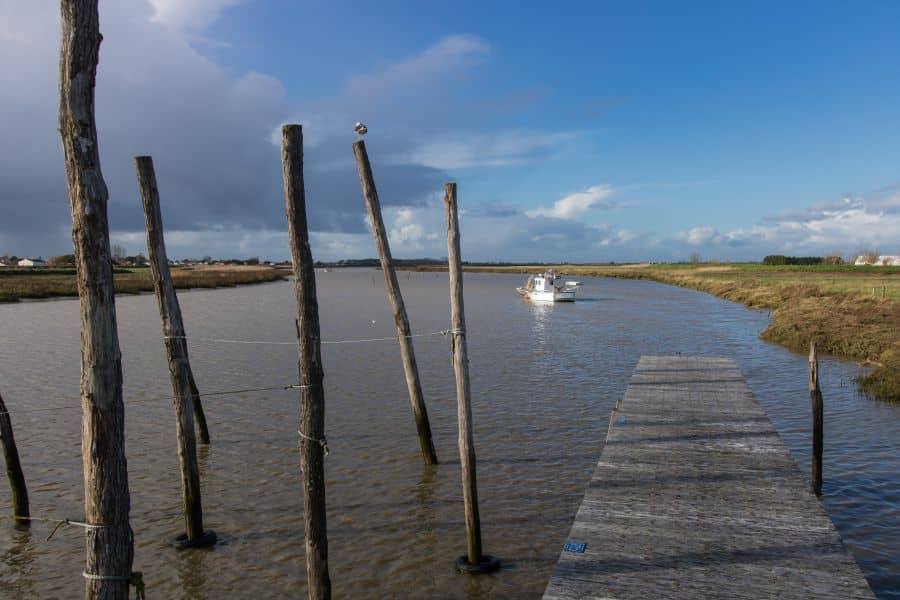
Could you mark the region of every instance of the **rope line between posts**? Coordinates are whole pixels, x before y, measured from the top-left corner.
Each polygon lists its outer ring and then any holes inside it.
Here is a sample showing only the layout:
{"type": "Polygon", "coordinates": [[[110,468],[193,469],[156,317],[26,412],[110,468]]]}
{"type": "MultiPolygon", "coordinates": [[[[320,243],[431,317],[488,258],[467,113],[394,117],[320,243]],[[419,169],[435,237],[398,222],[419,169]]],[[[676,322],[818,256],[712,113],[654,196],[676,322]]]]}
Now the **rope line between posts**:
{"type": "MultiPolygon", "coordinates": [[[[449,334],[464,334],[464,331],[460,329],[446,329],[433,332],[400,336],[358,339],[336,340],[323,340],[318,343],[325,345],[360,343],[364,343],[397,340],[402,337],[407,338],[412,338],[436,336],[445,336],[449,334]]],[[[188,338],[188,336],[163,336],[167,340],[186,340],[201,343],[217,343],[240,344],[267,345],[296,345],[297,341],[248,340],[234,339],[194,338],[188,338]]]]}
{"type": "Polygon", "coordinates": [[[49,541],[62,526],[67,525],[80,527],[86,529],[99,529],[106,528],[106,525],[91,524],[80,521],[65,518],[63,519],[38,517],[14,515],[12,518],[18,521],[36,521],[54,523],[56,524],[47,537],[45,541],[49,541]]]}
{"type": "MultiPolygon", "coordinates": [[[[222,396],[256,392],[299,389],[304,389],[316,386],[317,384],[302,385],[296,384],[280,385],[249,388],[244,388],[206,392],[202,392],[198,394],[200,398],[215,396],[222,396]]],[[[63,400],[73,402],[72,405],[16,410],[15,414],[21,414],[43,412],[50,412],[75,408],[75,402],[81,398],[69,398],[63,400]]],[[[174,399],[174,395],[171,394],[152,397],[133,399],[125,402],[126,407],[131,404],[135,404],[174,399]]],[[[0,411],[0,415],[10,415],[12,411],[0,411]]]]}

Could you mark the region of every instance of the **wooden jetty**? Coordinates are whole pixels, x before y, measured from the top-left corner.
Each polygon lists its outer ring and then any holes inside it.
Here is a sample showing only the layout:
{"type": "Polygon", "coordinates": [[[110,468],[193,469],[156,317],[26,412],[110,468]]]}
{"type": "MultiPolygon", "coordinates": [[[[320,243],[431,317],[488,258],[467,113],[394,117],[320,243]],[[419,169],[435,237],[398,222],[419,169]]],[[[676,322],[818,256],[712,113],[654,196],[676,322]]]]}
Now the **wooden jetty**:
{"type": "Polygon", "coordinates": [[[875,598],[860,570],[775,429],[748,388],[734,360],[717,358],[644,356],[640,360],[624,398],[613,413],[605,447],[545,593],[544,599],[581,598],[841,598],[875,598]]]}

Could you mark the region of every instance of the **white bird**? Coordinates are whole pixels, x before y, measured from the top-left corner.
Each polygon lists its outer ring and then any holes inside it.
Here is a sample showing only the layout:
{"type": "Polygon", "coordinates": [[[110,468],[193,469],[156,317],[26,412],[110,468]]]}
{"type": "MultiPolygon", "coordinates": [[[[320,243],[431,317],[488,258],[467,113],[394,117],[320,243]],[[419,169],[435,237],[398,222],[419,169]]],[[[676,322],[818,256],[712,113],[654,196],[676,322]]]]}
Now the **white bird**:
{"type": "Polygon", "coordinates": [[[365,124],[361,123],[362,122],[357,122],[354,128],[354,131],[360,136],[362,136],[366,134],[368,130],[365,124]]]}

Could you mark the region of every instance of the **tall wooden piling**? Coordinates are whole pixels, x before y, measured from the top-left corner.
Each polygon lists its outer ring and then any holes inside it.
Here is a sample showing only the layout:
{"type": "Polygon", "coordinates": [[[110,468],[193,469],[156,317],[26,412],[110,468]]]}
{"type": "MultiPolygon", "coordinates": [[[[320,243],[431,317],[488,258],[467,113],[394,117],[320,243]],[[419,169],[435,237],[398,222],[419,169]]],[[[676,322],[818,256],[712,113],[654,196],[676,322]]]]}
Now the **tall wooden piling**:
{"type": "Polygon", "coordinates": [[[108,191],[101,172],[94,109],[94,93],[100,43],[98,0],[61,0],[61,38],[59,92],[59,129],[65,161],[68,193],[73,222],[73,237],[81,321],[81,372],[83,481],[85,522],[98,526],[86,529],[85,597],[89,599],[127,598],[133,559],[133,533],[129,522],[130,502],[125,445],[121,358],[118,339],[107,212],[108,191]]]}
{"type": "Polygon", "coordinates": [[[382,217],[379,199],[365,145],[360,139],[353,146],[363,195],[372,225],[374,238],[394,316],[408,391],[417,428],[420,446],[424,462],[430,465],[438,463],[431,432],[426,406],[424,400],[411,338],[411,330],[404,303],[393,265],[389,243],[382,217]]]}
{"type": "Polygon", "coordinates": [[[13,510],[13,515],[22,525],[30,525],[29,503],[27,489],[12,428],[11,419],[1,395],[0,397],[0,439],[2,443],[7,475],[11,491],[13,510]]]}
{"type": "Polygon", "coordinates": [[[305,543],[309,598],[318,600],[331,598],[331,584],[328,569],[328,554],[324,462],[327,445],[325,435],[324,377],[320,351],[320,332],[314,266],[309,243],[305,199],[302,129],[301,125],[285,125],[283,129],[282,156],[286,211],[297,305],[297,321],[300,410],[299,427],[303,498],[305,515],[305,543]]]}
{"type": "Polygon", "coordinates": [[[823,398],[819,383],[817,352],[816,343],[811,341],[809,357],[809,386],[812,414],[812,442],[811,475],[812,488],[816,495],[821,495],[822,483],[822,465],[823,451],[824,417],[823,398]]]}
{"type": "Polygon", "coordinates": [[[216,540],[213,532],[204,532],[199,469],[197,461],[196,442],[194,427],[194,412],[199,411],[202,415],[202,408],[195,396],[196,389],[190,365],[186,335],[179,303],[170,271],[165,245],[158,187],[152,157],[148,156],[139,156],[134,159],[146,223],[148,257],[163,328],[164,341],[173,393],[173,402],[176,418],[176,431],[182,490],[182,506],[185,522],[185,533],[176,540],[176,547],[199,546],[211,545],[216,540]]]}
{"type": "Polygon", "coordinates": [[[463,293],[463,282],[460,249],[458,217],[455,182],[445,185],[445,209],[446,213],[451,313],[451,331],[453,363],[456,385],[458,426],[458,438],[467,539],[467,555],[457,558],[457,569],[468,572],[486,572],[499,568],[499,563],[495,558],[483,555],[477,490],[476,459],[473,433],[463,293]]]}

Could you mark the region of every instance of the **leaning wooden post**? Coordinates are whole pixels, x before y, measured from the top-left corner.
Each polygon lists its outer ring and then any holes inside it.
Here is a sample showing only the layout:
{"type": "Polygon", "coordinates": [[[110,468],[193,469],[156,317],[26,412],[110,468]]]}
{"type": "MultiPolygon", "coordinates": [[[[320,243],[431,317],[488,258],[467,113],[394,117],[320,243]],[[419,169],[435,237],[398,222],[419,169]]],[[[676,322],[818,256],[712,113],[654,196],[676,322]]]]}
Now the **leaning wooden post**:
{"type": "Polygon", "coordinates": [[[192,406],[194,415],[201,444],[210,445],[210,439],[208,427],[202,405],[201,397],[191,370],[190,377],[190,384],[192,396],[192,406]]]}
{"type": "Polygon", "coordinates": [[[97,527],[86,528],[85,597],[89,599],[127,598],[129,582],[138,576],[131,571],[133,559],[133,533],[129,522],[130,502],[125,445],[121,358],[118,339],[107,211],[108,191],[101,173],[94,109],[94,92],[100,42],[98,0],[61,0],[61,28],[59,129],[65,161],[68,193],[73,222],[73,237],[81,320],[81,372],[83,481],[85,522],[97,527]]]}
{"type": "Polygon", "coordinates": [[[460,459],[467,538],[467,555],[458,557],[456,565],[459,570],[472,573],[494,571],[500,566],[496,558],[482,554],[482,546],[477,488],[476,461],[473,433],[464,308],[462,271],[460,252],[459,231],[455,183],[448,183],[445,187],[445,198],[451,307],[451,326],[452,354],[456,385],[458,425],[458,442],[460,459]]]}
{"type": "Polygon", "coordinates": [[[380,204],[364,142],[360,140],[353,144],[363,195],[372,225],[374,238],[393,311],[409,395],[417,428],[421,451],[425,464],[432,465],[438,463],[431,432],[427,411],[424,400],[411,338],[411,330],[404,303],[392,262],[391,252],[381,213],[380,204]]]}
{"type": "Polygon", "coordinates": [[[216,542],[216,533],[204,531],[199,470],[197,459],[193,412],[191,406],[202,409],[194,400],[193,376],[191,371],[185,330],[174,284],[171,277],[165,245],[158,187],[152,157],[148,156],[139,156],[134,159],[144,212],[147,235],[148,258],[162,322],[164,341],[173,393],[173,402],[176,418],[176,432],[182,491],[182,508],[185,521],[185,532],[176,538],[174,543],[177,548],[208,546],[216,542]]]}
{"type": "Polygon", "coordinates": [[[821,495],[822,481],[823,435],[823,399],[819,383],[817,352],[816,343],[812,341],[809,356],[809,388],[812,412],[813,429],[812,433],[813,441],[812,446],[811,477],[813,490],[817,495],[821,495]]]}
{"type": "Polygon", "coordinates": [[[30,525],[29,503],[26,484],[21,466],[10,417],[1,395],[0,397],[0,438],[2,442],[7,474],[11,490],[13,509],[13,517],[23,525],[30,525]]]}
{"type": "Polygon", "coordinates": [[[305,543],[309,598],[318,600],[331,598],[331,584],[328,569],[328,554],[324,462],[327,446],[324,429],[325,414],[323,382],[324,377],[320,351],[320,332],[314,268],[308,237],[303,170],[302,126],[286,124],[283,128],[282,155],[286,210],[297,306],[297,321],[300,410],[299,427],[303,498],[305,517],[305,543]]]}

